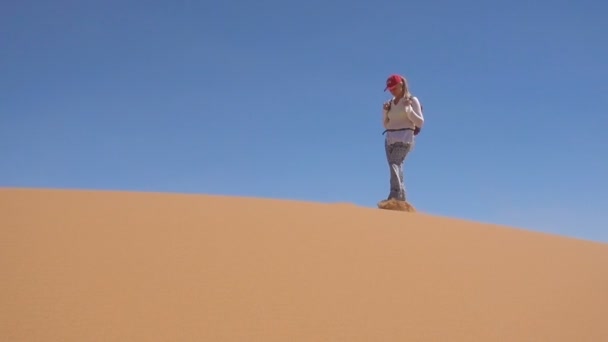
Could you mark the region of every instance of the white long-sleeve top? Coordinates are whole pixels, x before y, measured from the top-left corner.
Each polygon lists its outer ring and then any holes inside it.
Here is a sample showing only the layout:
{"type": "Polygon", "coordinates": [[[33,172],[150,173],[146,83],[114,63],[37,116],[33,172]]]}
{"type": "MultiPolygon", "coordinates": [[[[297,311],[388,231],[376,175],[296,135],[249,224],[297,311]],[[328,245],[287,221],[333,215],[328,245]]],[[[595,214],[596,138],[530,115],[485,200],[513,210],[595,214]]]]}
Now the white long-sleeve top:
{"type": "Polygon", "coordinates": [[[424,118],[422,112],[421,105],[417,97],[411,97],[411,104],[408,104],[407,98],[401,98],[396,104],[392,98],[390,110],[383,110],[383,116],[384,128],[389,130],[396,129],[410,128],[412,130],[394,131],[390,131],[386,132],[386,139],[389,144],[396,142],[412,143],[414,140],[413,128],[418,127],[423,128],[424,118]],[[388,122],[385,121],[388,116],[388,122]]]}

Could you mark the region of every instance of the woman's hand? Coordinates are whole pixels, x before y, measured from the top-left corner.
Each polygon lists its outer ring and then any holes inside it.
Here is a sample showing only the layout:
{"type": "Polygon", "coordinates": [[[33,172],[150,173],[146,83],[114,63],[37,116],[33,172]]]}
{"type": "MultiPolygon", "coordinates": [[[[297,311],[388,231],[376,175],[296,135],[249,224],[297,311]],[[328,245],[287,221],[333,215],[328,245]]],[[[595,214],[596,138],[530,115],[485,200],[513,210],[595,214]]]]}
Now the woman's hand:
{"type": "Polygon", "coordinates": [[[387,111],[390,109],[391,105],[390,106],[390,101],[388,101],[383,104],[383,108],[386,112],[387,111]]]}

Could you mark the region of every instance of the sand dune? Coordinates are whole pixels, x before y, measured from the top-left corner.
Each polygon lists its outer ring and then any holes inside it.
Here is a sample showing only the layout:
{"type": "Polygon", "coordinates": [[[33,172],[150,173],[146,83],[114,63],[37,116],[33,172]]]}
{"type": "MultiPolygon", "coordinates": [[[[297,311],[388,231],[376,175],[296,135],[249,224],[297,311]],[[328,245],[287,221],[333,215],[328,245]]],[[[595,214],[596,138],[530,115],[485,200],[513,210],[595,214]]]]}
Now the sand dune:
{"type": "Polygon", "coordinates": [[[529,341],[608,342],[608,245],[589,241],[510,228],[425,215],[388,211],[345,204],[324,204],[263,199],[148,193],[6,189],[0,191],[0,341],[13,342],[88,341],[349,341],[529,341]]]}

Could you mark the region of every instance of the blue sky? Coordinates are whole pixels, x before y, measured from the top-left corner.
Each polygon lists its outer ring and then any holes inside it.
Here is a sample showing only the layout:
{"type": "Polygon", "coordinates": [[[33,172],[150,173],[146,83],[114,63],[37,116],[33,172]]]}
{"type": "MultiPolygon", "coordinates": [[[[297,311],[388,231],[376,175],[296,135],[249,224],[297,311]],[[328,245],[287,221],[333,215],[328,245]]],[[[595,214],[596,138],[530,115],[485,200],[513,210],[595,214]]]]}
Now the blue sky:
{"type": "Polygon", "coordinates": [[[349,202],[372,207],[388,194],[388,169],[383,148],[381,105],[389,96],[383,91],[385,78],[395,72],[407,76],[412,91],[424,104],[426,125],[405,165],[408,199],[423,212],[608,242],[608,134],[608,82],[608,23],[605,19],[608,3],[599,0],[565,1],[421,1],[415,2],[307,1],[123,1],[3,1],[0,7],[0,186],[107,189],[240,195],[331,202],[349,202]]]}

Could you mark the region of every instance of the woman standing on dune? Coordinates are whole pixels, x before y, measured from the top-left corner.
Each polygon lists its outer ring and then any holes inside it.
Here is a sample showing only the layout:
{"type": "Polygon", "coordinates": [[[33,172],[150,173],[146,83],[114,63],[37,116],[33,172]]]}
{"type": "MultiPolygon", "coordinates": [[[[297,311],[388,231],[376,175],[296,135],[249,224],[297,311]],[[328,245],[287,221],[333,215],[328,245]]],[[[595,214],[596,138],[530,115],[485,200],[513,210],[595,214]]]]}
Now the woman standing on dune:
{"type": "Polygon", "coordinates": [[[386,81],[386,86],[384,91],[389,90],[393,96],[392,99],[384,103],[383,108],[383,122],[385,138],[385,148],[386,156],[390,171],[390,191],[388,197],[384,200],[378,203],[378,207],[384,209],[398,209],[411,210],[411,206],[406,202],[406,193],[404,181],[404,162],[406,157],[413,147],[415,137],[420,131],[424,123],[424,118],[422,112],[422,107],[420,101],[410,93],[407,80],[403,76],[394,74],[389,76],[386,81]]]}

